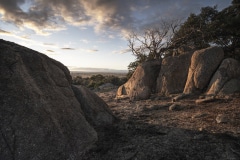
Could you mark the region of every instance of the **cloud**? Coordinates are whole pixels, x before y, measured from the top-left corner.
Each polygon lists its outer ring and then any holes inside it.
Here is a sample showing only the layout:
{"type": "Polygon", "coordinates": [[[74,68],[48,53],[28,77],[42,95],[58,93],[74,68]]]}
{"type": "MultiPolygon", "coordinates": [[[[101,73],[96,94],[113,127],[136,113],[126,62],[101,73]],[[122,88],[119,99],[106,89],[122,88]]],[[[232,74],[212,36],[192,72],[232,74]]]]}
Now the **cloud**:
{"type": "Polygon", "coordinates": [[[131,52],[131,49],[127,49],[129,48],[120,50],[116,51],[113,51],[114,54],[123,54],[131,52]]]}
{"type": "Polygon", "coordinates": [[[65,47],[60,49],[64,50],[75,50],[75,48],[65,47]]]}
{"type": "Polygon", "coordinates": [[[55,44],[51,43],[43,43],[43,45],[50,46],[55,46],[55,44]]]}
{"type": "Polygon", "coordinates": [[[108,1],[106,0],[94,0],[90,1],[82,0],[70,0],[66,1],[62,0],[61,1],[57,0],[34,0],[29,3],[28,4],[29,0],[1,0],[0,5],[0,12],[3,21],[13,23],[18,27],[27,28],[34,30],[37,34],[44,35],[49,35],[52,31],[56,31],[65,29],[66,24],[68,24],[76,26],[80,26],[81,29],[85,29],[85,26],[92,25],[90,26],[95,26],[95,31],[100,32],[108,27],[112,29],[118,29],[123,27],[127,25],[131,20],[129,4],[127,0],[121,0],[123,1],[115,0],[108,1]],[[24,10],[19,6],[28,5],[24,10]]]}
{"type": "Polygon", "coordinates": [[[11,35],[13,33],[0,29],[0,34],[3,35],[11,35]]]}
{"type": "Polygon", "coordinates": [[[115,39],[115,35],[111,34],[108,36],[108,38],[113,39],[115,39]]]}
{"type": "Polygon", "coordinates": [[[48,52],[55,52],[52,50],[45,50],[48,52]]]}
{"type": "Polygon", "coordinates": [[[11,37],[13,37],[20,40],[31,42],[33,42],[29,37],[28,35],[24,35],[20,36],[11,32],[4,30],[0,29],[0,35],[11,37]]]}
{"type": "Polygon", "coordinates": [[[49,56],[57,56],[58,55],[55,51],[51,50],[47,50],[43,53],[49,56]]]}
{"type": "Polygon", "coordinates": [[[110,0],[112,1],[104,0],[98,0],[86,1],[82,0],[82,3],[85,10],[85,14],[89,17],[90,17],[91,23],[95,25],[95,30],[96,32],[100,32],[106,29],[114,29],[112,30],[120,29],[128,27],[130,27],[130,24],[133,20],[131,16],[130,7],[133,3],[133,2],[126,0],[110,0]]]}
{"type": "Polygon", "coordinates": [[[30,0],[1,0],[0,5],[0,13],[2,16],[2,20],[6,22],[14,23],[17,26],[24,29],[24,28],[28,28],[34,30],[37,34],[44,35],[48,35],[52,32],[66,29],[64,25],[61,23],[68,20],[66,19],[73,18],[73,15],[72,15],[67,14],[72,12],[66,12],[71,9],[73,12],[73,7],[70,6],[76,6],[74,5],[76,4],[72,2],[77,2],[76,0],[62,1],[54,0],[50,1],[42,0],[35,0],[30,3],[30,5],[27,11],[22,10],[20,6],[26,4],[24,3],[30,0]]]}
{"type": "Polygon", "coordinates": [[[96,49],[89,49],[87,50],[86,51],[86,52],[90,52],[91,53],[100,51],[96,49]]]}
{"type": "Polygon", "coordinates": [[[162,18],[166,17],[181,18],[187,17],[190,13],[199,12],[200,8],[204,6],[219,4],[223,7],[232,3],[228,0],[211,0],[213,1],[205,0],[200,1],[184,0],[181,1],[177,0],[140,0],[136,1],[122,0],[90,0],[92,1],[84,0],[13,0],[0,0],[0,12],[1,20],[7,22],[12,23],[21,28],[24,29],[28,28],[33,30],[38,34],[47,36],[54,32],[61,30],[65,30],[67,25],[77,26],[81,29],[85,29],[89,26],[93,26],[97,33],[107,32],[111,30],[118,31],[125,34],[128,30],[140,28],[149,24],[158,24],[162,18]]]}

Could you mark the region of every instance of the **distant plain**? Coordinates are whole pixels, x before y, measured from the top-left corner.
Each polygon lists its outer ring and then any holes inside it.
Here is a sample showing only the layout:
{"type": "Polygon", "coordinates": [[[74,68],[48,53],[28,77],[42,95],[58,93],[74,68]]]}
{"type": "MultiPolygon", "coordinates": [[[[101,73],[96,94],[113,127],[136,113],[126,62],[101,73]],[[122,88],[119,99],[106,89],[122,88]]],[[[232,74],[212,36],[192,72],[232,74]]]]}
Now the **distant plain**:
{"type": "Polygon", "coordinates": [[[71,71],[70,73],[72,77],[73,78],[79,76],[81,76],[83,78],[91,77],[91,76],[100,74],[104,76],[115,76],[121,78],[126,76],[127,74],[128,73],[120,72],[91,72],[75,71],[71,71]]]}

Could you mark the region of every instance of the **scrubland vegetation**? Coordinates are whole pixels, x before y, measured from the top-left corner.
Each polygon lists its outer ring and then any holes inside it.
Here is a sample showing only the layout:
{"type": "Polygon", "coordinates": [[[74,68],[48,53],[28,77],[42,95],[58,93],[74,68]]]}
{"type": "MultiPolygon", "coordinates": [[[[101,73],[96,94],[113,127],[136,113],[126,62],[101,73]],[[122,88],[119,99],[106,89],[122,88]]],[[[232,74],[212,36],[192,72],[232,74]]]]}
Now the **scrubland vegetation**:
{"type": "Polygon", "coordinates": [[[127,78],[125,76],[121,76],[109,75],[95,74],[97,75],[92,75],[89,77],[84,77],[79,75],[74,77],[72,83],[75,85],[82,85],[87,87],[91,89],[95,89],[104,84],[109,83],[110,83],[116,86],[119,86],[123,84],[127,81],[127,78]]]}

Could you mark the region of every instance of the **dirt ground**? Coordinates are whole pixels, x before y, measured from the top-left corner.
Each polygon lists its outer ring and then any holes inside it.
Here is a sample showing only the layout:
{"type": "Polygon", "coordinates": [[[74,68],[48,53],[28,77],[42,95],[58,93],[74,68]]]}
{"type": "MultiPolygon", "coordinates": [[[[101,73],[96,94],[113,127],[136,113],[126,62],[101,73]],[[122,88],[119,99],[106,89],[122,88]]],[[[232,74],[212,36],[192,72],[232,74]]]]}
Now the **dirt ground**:
{"type": "MultiPolygon", "coordinates": [[[[107,92],[99,92],[97,93],[108,105],[118,120],[113,126],[109,126],[96,128],[99,135],[99,139],[95,146],[84,155],[83,159],[94,160],[186,160],[240,160],[240,95],[231,96],[223,98],[218,98],[206,103],[196,104],[195,100],[199,98],[198,96],[186,98],[173,103],[171,97],[161,97],[154,94],[150,100],[132,101],[126,98],[124,99],[115,99],[116,90],[112,90],[107,92]],[[216,119],[220,114],[223,118],[220,124],[216,119]],[[176,104],[172,109],[168,110],[172,104],[176,104]]],[[[176,95],[172,95],[174,98],[176,95]]]]}

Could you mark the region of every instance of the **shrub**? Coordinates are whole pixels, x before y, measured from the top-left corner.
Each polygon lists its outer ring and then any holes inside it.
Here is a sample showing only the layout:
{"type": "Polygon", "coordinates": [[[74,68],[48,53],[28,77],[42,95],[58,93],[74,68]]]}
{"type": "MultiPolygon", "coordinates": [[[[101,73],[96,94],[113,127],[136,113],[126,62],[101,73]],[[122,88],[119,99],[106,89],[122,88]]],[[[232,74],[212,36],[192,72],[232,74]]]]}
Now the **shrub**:
{"type": "Polygon", "coordinates": [[[123,84],[127,81],[127,78],[125,77],[120,77],[122,78],[115,76],[112,75],[108,76],[104,76],[100,74],[96,74],[98,75],[94,75],[90,77],[84,78],[80,77],[82,76],[73,77],[72,83],[75,85],[82,85],[87,87],[91,89],[95,89],[102,85],[102,84],[109,83],[110,83],[116,86],[119,86],[123,84]]]}

